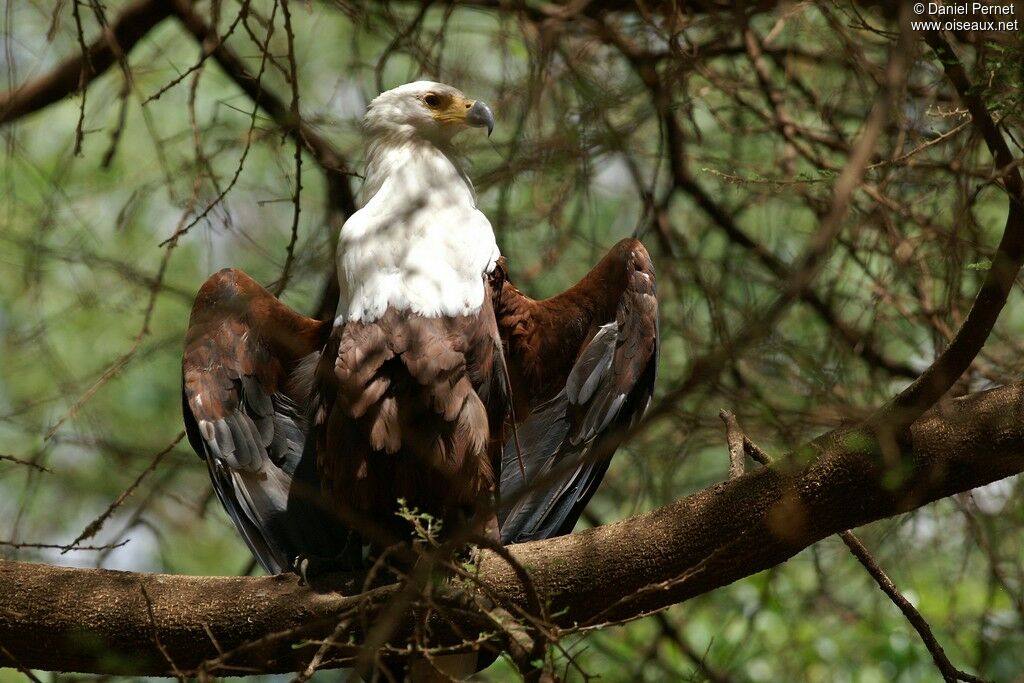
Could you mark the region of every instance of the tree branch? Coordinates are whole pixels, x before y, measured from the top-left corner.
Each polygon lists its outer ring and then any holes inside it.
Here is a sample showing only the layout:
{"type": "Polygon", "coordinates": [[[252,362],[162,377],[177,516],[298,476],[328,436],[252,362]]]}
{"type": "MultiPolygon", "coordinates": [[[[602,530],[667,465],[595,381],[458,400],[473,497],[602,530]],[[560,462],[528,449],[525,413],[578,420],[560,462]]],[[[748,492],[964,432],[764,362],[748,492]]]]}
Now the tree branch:
{"type": "MultiPolygon", "coordinates": [[[[299,145],[312,155],[325,174],[327,185],[328,230],[337,235],[345,218],[355,212],[356,204],[349,177],[350,173],[345,158],[330,141],[304,122],[298,112],[273,93],[247,69],[243,61],[223,42],[214,40],[214,31],[196,11],[192,0],[172,0],[173,11],[186,30],[202,45],[212,44],[212,56],[224,72],[299,145]]],[[[319,319],[333,318],[339,294],[337,278],[331,258],[331,269],[326,280],[314,315],[319,319]]]]}
{"type": "Polygon", "coordinates": [[[331,143],[298,117],[284,101],[261,84],[229,47],[219,40],[213,30],[196,11],[192,0],[165,2],[153,0],[140,0],[125,8],[108,28],[113,37],[104,34],[89,45],[88,52],[67,59],[50,72],[11,91],[0,94],[0,125],[43,108],[79,91],[118,60],[112,46],[117,44],[122,55],[127,55],[144,36],[164,19],[174,14],[199,44],[210,48],[215,60],[230,78],[284,130],[313,156],[326,173],[331,204],[348,216],[355,211],[355,201],[347,176],[347,165],[343,156],[331,143]]]}
{"type": "Polygon", "coordinates": [[[213,30],[196,11],[192,0],[174,0],[169,3],[183,26],[202,45],[213,43],[212,56],[227,75],[287,133],[300,143],[313,156],[328,175],[329,192],[338,193],[337,204],[349,215],[355,211],[355,202],[347,179],[348,171],[346,161],[331,143],[293,113],[290,106],[281,98],[269,91],[245,66],[241,59],[225,44],[214,40],[213,30]]]}
{"type": "MultiPolygon", "coordinates": [[[[570,536],[509,547],[517,562],[530,569],[535,589],[549,602],[555,623],[565,629],[592,628],[643,615],[715,589],[782,562],[823,537],[1024,471],[1024,382],[954,400],[928,412],[913,425],[905,456],[899,463],[884,459],[881,447],[862,431],[832,431],[763,469],[714,486],[646,514],[570,536]]],[[[263,671],[295,671],[318,651],[319,645],[292,647],[298,640],[328,636],[338,625],[338,616],[359,608],[372,617],[398,589],[393,585],[350,596],[298,585],[294,577],[190,577],[68,568],[7,561],[0,563],[0,644],[14,661],[27,668],[115,673],[158,674],[195,671],[206,660],[215,659],[222,673],[246,667],[263,671]]],[[[526,590],[509,563],[488,552],[480,564],[480,579],[500,602],[509,607],[528,604],[526,590]]],[[[469,609],[460,589],[449,587],[432,595],[433,604],[462,605],[445,614],[467,634],[496,629],[483,613],[469,609]]],[[[361,635],[356,626],[337,637],[342,658],[353,656],[361,635]]],[[[432,632],[450,645],[464,641],[440,627],[432,632]]],[[[339,578],[333,588],[352,589],[339,578]]]]}
{"type": "Polygon", "coordinates": [[[965,69],[940,32],[926,31],[925,40],[942,64],[947,77],[971,115],[973,125],[982,136],[995,163],[993,178],[1001,182],[1008,196],[1008,212],[1001,239],[983,283],[965,320],[948,346],[919,377],[876,413],[871,420],[872,425],[884,433],[883,439],[898,438],[901,431],[943,396],[969,367],[984,345],[1002,310],[1024,261],[1024,183],[1010,149],[977,88],[970,81],[965,69]]]}
{"type": "MultiPolygon", "coordinates": [[[[951,663],[924,617],[902,593],[862,542],[852,531],[847,530],[839,533],[840,538],[890,600],[897,606],[920,636],[945,681],[952,683],[963,681],[970,683],[985,683],[982,679],[958,669],[951,663]]],[[[735,471],[743,472],[743,459],[745,452],[762,465],[770,465],[773,461],[769,455],[743,434],[733,413],[722,409],[720,416],[727,426],[727,438],[730,454],[730,479],[735,471]]]]}
{"type": "Polygon", "coordinates": [[[109,34],[101,35],[88,46],[86,52],[67,59],[47,74],[22,85],[11,91],[0,93],[0,124],[6,123],[50,105],[81,90],[118,60],[118,56],[112,46],[118,46],[123,54],[127,54],[148,32],[171,14],[173,10],[170,4],[159,0],[140,0],[126,7],[108,28],[109,34]]]}
{"type": "MultiPolygon", "coordinates": [[[[264,86],[197,12],[191,0],[158,1],[154,0],[139,0],[124,9],[102,35],[75,56],[67,59],[47,74],[0,95],[0,124],[7,123],[57,102],[85,88],[119,59],[124,59],[148,32],[169,16],[176,15],[183,26],[213,57],[226,74],[300,146],[311,154],[324,172],[327,184],[328,227],[336,235],[345,218],[355,212],[355,201],[344,156],[325,138],[303,121],[298,112],[264,86]]],[[[323,320],[333,316],[338,294],[337,276],[332,273],[327,277],[315,315],[323,320]]]]}

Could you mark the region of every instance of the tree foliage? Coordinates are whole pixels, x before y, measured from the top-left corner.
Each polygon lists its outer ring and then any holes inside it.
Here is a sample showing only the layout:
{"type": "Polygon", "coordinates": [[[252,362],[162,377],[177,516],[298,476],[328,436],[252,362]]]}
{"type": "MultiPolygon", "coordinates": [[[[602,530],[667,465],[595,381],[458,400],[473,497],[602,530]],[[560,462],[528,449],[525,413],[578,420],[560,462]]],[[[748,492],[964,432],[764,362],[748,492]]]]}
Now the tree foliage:
{"type": "MultiPolygon", "coordinates": [[[[181,341],[193,292],[210,272],[228,265],[245,269],[299,310],[331,314],[334,240],[358,188],[362,151],[358,122],[367,100],[383,89],[421,77],[444,81],[490,103],[499,122],[493,137],[462,140],[471,175],[519,286],[536,297],[560,291],[580,277],[617,238],[637,234],[649,248],[658,268],[663,348],[655,406],[617,456],[585,519],[594,526],[654,509],[726,479],[730,457],[719,409],[733,412],[733,456],[767,451],[806,465],[815,455],[812,438],[861,424],[912,382],[950,345],[974,305],[998,318],[992,329],[974,328],[985,346],[959,358],[967,372],[938,379],[934,415],[955,409],[949,399],[1021,380],[1023,308],[1015,285],[1007,304],[974,298],[987,282],[1016,282],[1013,211],[1023,211],[1020,175],[1023,47],[1019,33],[930,34],[912,29],[910,7],[890,3],[798,4],[699,2],[665,9],[608,1],[559,6],[514,2],[425,3],[139,0],[131,3],[10,3],[5,16],[0,232],[0,551],[6,559],[195,575],[251,574],[254,565],[210,489],[205,469],[181,439],[179,369],[181,341]]],[[[839,539],[831,536],[781,564],[652,616],[550,639],[545,652],[551,671],[572,681],[597,673],[607,680],[818,681],[930,681],[940,674],[918,632],[839,539]]],[[[955,666],[992,681],[1017,680],[1024,665],[1024,515],[1017,476],[873,524],[857,532],[870,554],[919,613],[955,666]]],[[[899,467],[899,431],[878,449],[890,492],[913,492],[922,470],[899,467]]],[[[807,524],[807,510],[781,508],[778,535],[807,524]]],[[[503,681],[513,666],[503,659],[483,677],[503,681]]],[[[858,499],[836,497],[855,521],[858,499]]],[[[905,500],[885,514],[919,507],[905,500]]],[[[986,412],[965,423],[988,425],[986,412]]]]}

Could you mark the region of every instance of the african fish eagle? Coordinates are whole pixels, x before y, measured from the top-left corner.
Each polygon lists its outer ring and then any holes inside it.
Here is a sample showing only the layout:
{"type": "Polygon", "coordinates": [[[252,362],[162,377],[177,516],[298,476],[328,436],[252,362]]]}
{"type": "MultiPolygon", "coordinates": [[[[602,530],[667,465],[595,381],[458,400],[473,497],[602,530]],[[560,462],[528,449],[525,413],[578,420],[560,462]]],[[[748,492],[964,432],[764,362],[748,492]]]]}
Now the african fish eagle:
{"type": "Polygon", "coordinates": [[[297,557],[342,558],[358,564],[363,548],[409,536],[409,525],[396,514],[398,500],[441,521],[445,531],[470,522],[479,533],[498,533],[505,544],[569,533],[602,478],[622,433],[644,413],[652,394],[658,350],[658,315],[652,259],[637,239],[623,239],[577,284],[559,296],[534,301],[513,286],[487,217],[478,209],[474,190],[453,145],[453,135],[468,127],[493,127],[492,110],[448,85],[417,81],[385,92],[372,101],[365,115],[366,167],[361,209],[348,218],[341,231],[337,254],[340,300],[334,321],[313,320],[293,311],[242,271],[226,269],[211,276],[197,293],[187,333],[183,363],[183,407],[189,441],[208,466],[217,495],[263,568],[274,574],[290,567],[297,557]]]}

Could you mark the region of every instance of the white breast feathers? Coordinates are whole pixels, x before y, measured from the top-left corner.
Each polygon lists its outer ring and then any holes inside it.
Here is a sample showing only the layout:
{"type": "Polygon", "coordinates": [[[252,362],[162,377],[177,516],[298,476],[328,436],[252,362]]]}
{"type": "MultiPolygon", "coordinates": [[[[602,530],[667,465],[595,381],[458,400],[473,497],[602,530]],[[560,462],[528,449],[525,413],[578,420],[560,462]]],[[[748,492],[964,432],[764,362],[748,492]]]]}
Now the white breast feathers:
{"type": "Polygon", "coordinates": [[[471,183],[456,164],[453,153],[442,150],[432,142],[402,135],[399,139],[379,139],[370,142],[364,191],[365,205],[347,220],[341,232],[338,250],[338,267],[341,296],[338,311],[339,321],[350,320],[369,322],[379,318],[390,307],[429,317],[471,315],[479,311],[484,299],[484,275],[492,270],[499,255],[491,224],[477,208],[471,183]]]}

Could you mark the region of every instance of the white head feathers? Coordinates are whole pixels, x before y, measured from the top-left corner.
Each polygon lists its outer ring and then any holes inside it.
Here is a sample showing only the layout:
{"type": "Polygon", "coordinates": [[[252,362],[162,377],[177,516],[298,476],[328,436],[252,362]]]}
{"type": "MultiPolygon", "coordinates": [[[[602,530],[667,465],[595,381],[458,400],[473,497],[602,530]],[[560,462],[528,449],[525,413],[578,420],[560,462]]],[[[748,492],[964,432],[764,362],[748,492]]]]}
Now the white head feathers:
{"type": "MultiPolygon", "coordinates": [[[[436,126],[431,113],[422,100],[423,95],[431,89],[442,85],[424,81],[416,81],[382,93],[371,101],[364,116],[363,125],[365,133],[369,139],[394,135],[422,135],[422,131],[436,126]]],[[[441,86],[447,90],[449,86],[441,86]]]]}
{"type": "Polygon", "coordinates": [[[467,127],[493,127],[492,111],[482,102],[470,100],[453,87],[421,80],[383,93],[371,102],[364,119],[367,148],[366,175],[362,192],[363,207],[346,221],[339,240],[338,265],[341,294],[337,320],[375,320],[390,307],[429,317],[475,314],[484,301],[484,274],[491,271],[499,254],[489,221],[477,208],[472,185],[460,166],[450,138],[467,127]]]}

